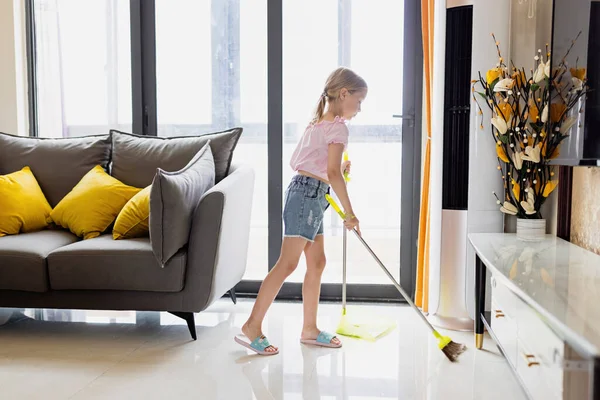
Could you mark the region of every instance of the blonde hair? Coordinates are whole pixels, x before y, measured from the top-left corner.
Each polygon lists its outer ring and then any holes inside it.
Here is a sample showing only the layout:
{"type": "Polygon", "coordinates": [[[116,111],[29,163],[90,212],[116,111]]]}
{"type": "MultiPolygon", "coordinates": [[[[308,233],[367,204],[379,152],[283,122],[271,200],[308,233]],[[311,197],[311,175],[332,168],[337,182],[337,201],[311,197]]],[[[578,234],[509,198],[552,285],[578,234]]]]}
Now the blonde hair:
{"type": "Polygon", "coordinates": [[[311,122],[316,123],[320,121],[324,114],[327,102],[335,102],[339,97],[340,91],[345,87],[351,94],[362,89],[367,89],[367,85],[364,79],[349,68],[339,67],[330,74],[326,82],[324,90],[320,97],[311,122]]]}

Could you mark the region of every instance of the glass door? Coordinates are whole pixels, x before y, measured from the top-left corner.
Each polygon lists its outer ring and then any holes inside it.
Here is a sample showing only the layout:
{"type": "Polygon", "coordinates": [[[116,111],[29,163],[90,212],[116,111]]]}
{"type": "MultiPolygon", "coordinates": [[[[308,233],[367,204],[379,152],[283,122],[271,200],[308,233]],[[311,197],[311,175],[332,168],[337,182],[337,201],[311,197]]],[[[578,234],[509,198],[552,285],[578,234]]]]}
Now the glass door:
{"type": "MultiPolygon", "coordinates": [[[[363,236],[397,280],[400,280],[401,234],[411,235],[411,229],[402,230],[402,168],[412,171],[414,166],[405,164],[403,157],[403,139],[407,134],[413,135],[414,124],[392,116],[402,113],[406,92],[404,81],[415,76],[405,77],[405,63],[414,62],[414,54],[407,61],[404,42],[418,39],[405,33],[405,1],[390,0],[290,0],[283,3],[283,182],[284,189],[294,173],[288,163],[294,148],[309,120],[329,73],[340,65],[352,68],[367,81],[370,91],[360,114],[349,123],[350,134],[349,155],[352,162],[352,178],[348,188],[356,212],[360,219],[363,236]]],[[[348,283],[357,287],[367,285],[372,295],[380,285],[389,286],[390,282],[370,255],[353,234],[349,233],[347,253],[347,273],[348,283]]],[[[342,222],[330,207],[324,219],[327,266],[322,277],[325,284],[339,285],[342,279],[342,222]]],[[[305,270],[305,261],[302,257],[300,266],[290,277],[290,282],[302,282],[305,270]]],[[[411,208],[413,199],[408,198],[411,208]]]]}

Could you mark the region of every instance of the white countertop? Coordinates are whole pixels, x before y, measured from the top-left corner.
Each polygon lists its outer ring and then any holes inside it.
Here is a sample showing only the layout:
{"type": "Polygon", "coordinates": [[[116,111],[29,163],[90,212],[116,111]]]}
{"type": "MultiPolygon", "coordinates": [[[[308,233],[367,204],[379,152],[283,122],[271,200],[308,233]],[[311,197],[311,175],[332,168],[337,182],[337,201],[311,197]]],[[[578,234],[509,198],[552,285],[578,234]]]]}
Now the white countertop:
{"type": "Polygon", "coordinates": [[[516,239],[516,235],[499,233],[485,234],[469,234],[469,239],[480,258],[490,270],[499,274],[504,283],[527,303],[541,314],[546,323],[575,348],[585,352],[587,356],[600,357],[600,256],[549,234],[542,242],[524,242],[516,239]]]}

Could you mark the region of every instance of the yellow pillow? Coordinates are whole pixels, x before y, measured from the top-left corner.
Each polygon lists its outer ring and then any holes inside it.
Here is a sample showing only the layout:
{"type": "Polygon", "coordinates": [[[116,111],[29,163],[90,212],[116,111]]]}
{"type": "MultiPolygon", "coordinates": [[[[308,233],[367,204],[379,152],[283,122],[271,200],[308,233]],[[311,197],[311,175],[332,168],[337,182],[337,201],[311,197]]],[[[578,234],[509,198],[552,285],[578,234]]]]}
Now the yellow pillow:
{"type": "Polygon", "coordinates": [[[48,224],[47,220],[52,210],[30,168],[26,166],[19,171],[6,175],[0,176],[0,237],[7,235],[37,231],[46,228],[48,224]]]}
{"type": "Polygon", "coordinates": [[[80,181],[56,206],[50,214],[51,219],[58,225],[68,229],[76,235],[85,239],[89,239],[97,237],[111,225],[121,210],[130,199],[142,189],[126,185],[108,174],[98,165],[88,172],[80,181]]]}
{"type": "Polygon", "coordinates": [[[148,186],[131,198],[118,215],[113,230],[113,239],[117,240],[122,239],[128,239],[149,236],[149,230],[150,196],[151,186],[148,186]]]}

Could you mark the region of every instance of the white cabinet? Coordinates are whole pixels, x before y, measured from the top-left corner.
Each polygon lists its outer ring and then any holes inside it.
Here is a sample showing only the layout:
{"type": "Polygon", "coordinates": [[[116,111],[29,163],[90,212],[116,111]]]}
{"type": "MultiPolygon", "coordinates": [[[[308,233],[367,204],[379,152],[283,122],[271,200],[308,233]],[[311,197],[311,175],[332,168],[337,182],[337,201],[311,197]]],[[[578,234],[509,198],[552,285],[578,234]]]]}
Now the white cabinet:
{"type": "MultiPolygon", "coordinates": [[[[475,300],[482,311],[486,292],[491,295],[491,310],[486,310],[476,317],[485,319],[488,328],[531,399],[552,400],[600,399],[600,362],[600,322],[597,311],[600,306],[600,256],[551,236],[539,243],[519,242],[513,234],[473,234],[469,236],[477,255],[475,300]],[[490,276],[489,285],[485,284],[485,275],[490,276]]],[[[480,323],[476,319],[476,330],[480,323]]]]}

